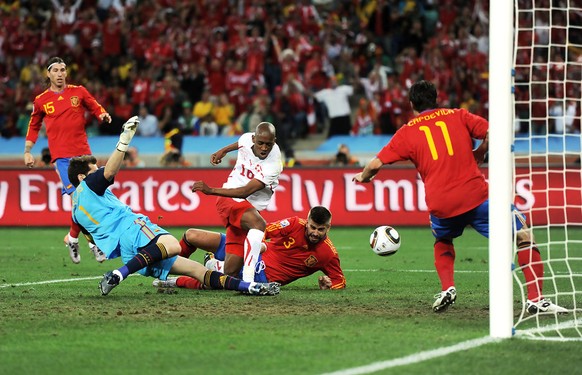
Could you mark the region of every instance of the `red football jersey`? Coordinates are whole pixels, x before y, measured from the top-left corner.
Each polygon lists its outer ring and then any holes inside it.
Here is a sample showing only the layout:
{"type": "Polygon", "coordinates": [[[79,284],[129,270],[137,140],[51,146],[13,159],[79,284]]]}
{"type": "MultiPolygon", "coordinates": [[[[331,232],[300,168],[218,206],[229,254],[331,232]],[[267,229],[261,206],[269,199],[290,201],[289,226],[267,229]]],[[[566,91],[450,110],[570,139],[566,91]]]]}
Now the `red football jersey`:
{"type": "Polygon", "coordinates": [[[267,250],[261,255],[266,267],[265,272],[269,281],[275,281],[285,285],[303,277],[309,276],[317,271],[321,271],[331,279],[332,283],[331,289],[343,289],[346,284],[337,251],[328,237],[316,244],[311,244],[305,236],[307,220],[296,217],[292,217],[268,225],[264,237],[271,240],[267,243],[267,250]]]}
{"type": "Polygon", "coordinates": [[[49,147],[53,161],[57,159],[91,154],[85,129],[86,123],[85,114],[87,110],[96,117],[107,112],[83,86],[67,85],[63,92],[54,92],[48,89],[36,96],[25,140],[36,143],[44,119],[49,147]]]}
{"type": "Polygon", "coordinates": [[[385,165],[398,161],[409,160],[414,163],[424,183],[425,189],[426,203],[431,213],[440,218],[449,218],[466,212],[476,207],[485,201],[488,195],[488,186],[473,156],[473,139],[484,139],[488,130],[488,121],[463,109],[434,109],[423,112],[398,130],[388,144],[376,155],[385,165]]]}

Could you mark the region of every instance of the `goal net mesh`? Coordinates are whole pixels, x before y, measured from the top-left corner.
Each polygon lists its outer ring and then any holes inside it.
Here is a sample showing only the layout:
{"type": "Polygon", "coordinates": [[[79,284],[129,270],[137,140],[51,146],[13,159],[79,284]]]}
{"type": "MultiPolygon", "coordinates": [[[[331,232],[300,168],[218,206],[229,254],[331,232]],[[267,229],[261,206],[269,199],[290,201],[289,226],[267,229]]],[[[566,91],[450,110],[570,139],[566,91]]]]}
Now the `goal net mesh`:
{"type": "Polygon", "coordinates": [[[582,0],[515,0],[515,27],[513,59],[514,67],[514,167],[516,207],[526,215],[541,254],[544,268],[543,295],[554,303],[568,309],[569,313],[564,315],[546,314],[530,314],[526,311],[527,287],[517,260],[517,245],[514,246],[514,280],[518,283],[515,289],[514,324],[516,336],[547,340],[582,340],[582,192],[580,156],[581,152],[580,123],[582,72],[582,0]]]}

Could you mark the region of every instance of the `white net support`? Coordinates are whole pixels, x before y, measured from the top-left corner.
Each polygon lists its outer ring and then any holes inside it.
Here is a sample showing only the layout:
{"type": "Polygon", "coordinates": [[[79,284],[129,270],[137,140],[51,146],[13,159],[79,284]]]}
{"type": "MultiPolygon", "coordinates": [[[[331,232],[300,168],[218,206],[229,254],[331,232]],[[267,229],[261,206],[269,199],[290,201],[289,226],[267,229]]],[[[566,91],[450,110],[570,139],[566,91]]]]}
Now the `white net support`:
{"type": "Polygon", "coordinates": [[[526,215],[541,255],[544,268],[543,295],[554,303],[567,309],[569,314],[529,314],[526,310],[527,286],[517,260],[517,246],[514,246],[514,295],[514,324],[516,336],[547,340],[582,340],[582,177],[580,160],[582,144],[580,132],[582,97],[582,0],[516,0],[514,10],[515,28],[513,58],[514,64],[514,168],[516,207],[526,215]]]}

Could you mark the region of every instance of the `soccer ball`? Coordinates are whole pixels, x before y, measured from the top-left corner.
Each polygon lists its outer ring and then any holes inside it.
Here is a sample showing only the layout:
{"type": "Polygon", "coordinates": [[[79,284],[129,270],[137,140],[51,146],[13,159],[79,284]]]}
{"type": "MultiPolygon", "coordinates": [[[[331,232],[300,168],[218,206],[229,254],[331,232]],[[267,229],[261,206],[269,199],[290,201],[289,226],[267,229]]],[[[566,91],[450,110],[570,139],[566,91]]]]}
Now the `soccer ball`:
{"type": "Polygon", "coordinates": [[[401,239],[399,234],[397,230],[390,226],[385,225],[379,227],[374,230],[370,237],[370,245],[374,253],[381,256],[387,256],[395,254],[401,246],[401,239]]]}

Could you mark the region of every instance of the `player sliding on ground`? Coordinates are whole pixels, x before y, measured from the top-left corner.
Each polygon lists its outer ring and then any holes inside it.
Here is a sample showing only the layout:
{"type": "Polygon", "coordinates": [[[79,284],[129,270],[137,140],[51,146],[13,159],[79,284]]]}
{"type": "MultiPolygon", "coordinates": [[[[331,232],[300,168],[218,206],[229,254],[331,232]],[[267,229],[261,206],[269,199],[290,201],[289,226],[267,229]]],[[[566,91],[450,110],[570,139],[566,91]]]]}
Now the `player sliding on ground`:
{"type": "MultiPolygon", "coordinates": [[[[485,237],[489,237],[488,185],[477,165],[483,162],[488,148],[488,121],[463,109],[446,109],[437,107],[437,90],[433,84],[423,80],[412,85],[409,92],[409,98],[415,117],[400,128],[385,147],[353,179],[358,182],[370,182],[383,165],[406,160],[413,161],[425,185],[426,203],[429,209],[432,232],[435,238],[434,251],[435,266],[443,290],[435,296],[433,307],[434,312],[443,312],[456,301],[457,295],[454,279],[455,250],[453,239],[461,236],[466,226],[471,226],[485,237]],[[476,150],[472,149],[473,139],[484,140],[476,150]]],[[[526,280],[528,294],[526,306],[529,313],[567,313],[565,309],[544,298],[542,292],[544,269],[540,253],[525,222],[525,216],[513,208],[514,212],[518,251],[518,261],[526,280]]]]}
{"type": "Polygon", "coordinates": [[[213,271],[208,270],[200,263],[178,256],[181,250],[179,241],[162,228],[152,223],[147,216],[132,212],[131,208],[122,202],[107,188],[114,183],[114,178],[121,168],[125,154],[139,124],[138,117],[134,116],[123,125],[123,131],[115,148],[104,168],[98,168],[94,156],[75,157],[71,159],[68,171],[69,179],[76,189],[72,196],[72,213],[73,221],[79,224],[92,236],[94,241],[109,259],[121,256],[125,264],[118,269],[106,273],[98,285],[102,295],[106,295],[131,274],[137,272],[145,276],[151,276],[165,280],[169,273],[191,276],[203,284],[205,288],[235,290],[255,295],[273,295],[279,293],[279,284],[248,282],[213,271]]]}
{"type": "MultiPolygon", "coordinates": [[[[323,290],[334,289],[344,289],[346,285],[345,277],[341,268],[339,256],[328,234],[330,229],[332,216],[329,210],[322,206],[315,206],[309,212],[307,219],[300,218],[296,216],[271,223],[267,225],[265,235],[267,242],[263,242],[262,252],[255,270],[254,280],[263,282],[272,281],[285,285],[319,271],[325,273],[318,278],[319,288],[323,290]]],[[[180,242],[182,249],[181,256],[188,257],[198,248],[211,252],[205,256],[205,266],[210,269],[220,271],[224,266],[226,235],[221,233],[192,228],[187,230],[180,242]]],[[[202,289],[198,281],[188,277],[179,277],[166,280],[154,280],[153,287],[180,287],[192,289],[202,289]]]]}

